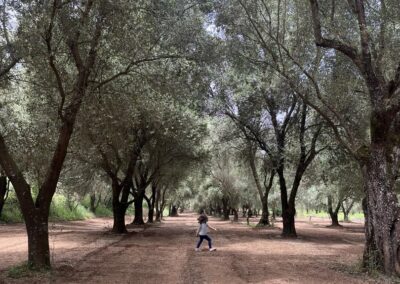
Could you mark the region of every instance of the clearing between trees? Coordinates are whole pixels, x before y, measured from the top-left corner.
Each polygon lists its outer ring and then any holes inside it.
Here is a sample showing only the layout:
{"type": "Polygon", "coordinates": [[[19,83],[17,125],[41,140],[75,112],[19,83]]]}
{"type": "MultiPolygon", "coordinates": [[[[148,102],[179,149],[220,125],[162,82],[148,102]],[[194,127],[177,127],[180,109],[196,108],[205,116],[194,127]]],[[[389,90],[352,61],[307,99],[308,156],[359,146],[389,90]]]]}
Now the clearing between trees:
{"type": "MultiPolygon", "coordinates": [[[[196,241],[195,232],[197,228],[196,214],[185,213],[177,217],[167,217],[163,223],[149,226],[128,226],[128,234],[121,235],[111,234],[112,219],[99,218],[83,221],[54,223],[50,228],[50,243],[52,254],[53,271],[45,274],[30,275],[29,283],[382,283],[382,279],[371,279],[362,274],[352,273],[360,262],[362,256],[364,241],[363,227],[361,223],[348,223],[342,228],[328,228],[329,221],[320,219],[303,219],[297,220],[298,239],[282,239],[281,234],[282,223],[277,222],[274,227],[258,229],[247,226],[242,218],[238,224],[210,217],[210,224],[219,230],[210,234],[217,251],[208,253],[205,242],[200,253],[194,251],[196,241]]],[[[7,277],[8,270],[26,260],[27,242],[25,229],[22,224],[0,226],[0,283],[26,283],[27,279],[21,278],[16,279],[7,277]]],[[[259,221],[255,217],[252,222],[259,221]]]]}

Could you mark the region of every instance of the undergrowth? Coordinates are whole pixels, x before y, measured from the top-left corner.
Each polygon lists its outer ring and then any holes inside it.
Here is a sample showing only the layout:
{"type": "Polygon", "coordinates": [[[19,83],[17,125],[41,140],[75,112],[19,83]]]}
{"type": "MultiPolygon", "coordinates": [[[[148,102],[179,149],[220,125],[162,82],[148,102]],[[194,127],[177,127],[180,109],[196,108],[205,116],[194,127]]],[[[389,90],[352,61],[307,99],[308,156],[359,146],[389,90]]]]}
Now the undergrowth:
{"type": "MultiPolygon", "coordinates": [[[[97,216],[100,217],[108,217],[112,216],[112,210],[108,208],[103,204],[99,204],[94,215],[89,209],[89,203],[84,200],[81,202],[68,202],[67,198],[60,194],[55,194],[51,203],[49,221],[67,221],[82,220],[92,218],[97,216]]],[[[7,223],[16,223],[23,222],[23,217],[19,207],[18,201],[14,193],[10,193],[10,195],[5,203],[3,210],[0,217],[0,222],[7,223]]]]}
{"type": "Polygon", "coordinates": [[[7,270],[7,277],[15,279],[26,278],[32,278],[34,277],[46,275],[47,276],[50,272],[50,268],[46,269],[36,270],[32,269],[27,262],[22,263],[24,264],[18,264],[20,265],[13,266],[7,270]]]}
{"type": "Polygon", "coordinates": [[[400,278],[395,276],[390,277],[383,274],[382,272],[376,264],[374,260],[370,260],[367,265],[369,267],[364,267],[362,259],[358,259],[360,260],[356,262],[351,264],[335,264],[332,268],[341,272],[342,272],[358,277],[366,279],[364,280],[372,279],[378,283],[387,283],[400,284],[400,278]]]}

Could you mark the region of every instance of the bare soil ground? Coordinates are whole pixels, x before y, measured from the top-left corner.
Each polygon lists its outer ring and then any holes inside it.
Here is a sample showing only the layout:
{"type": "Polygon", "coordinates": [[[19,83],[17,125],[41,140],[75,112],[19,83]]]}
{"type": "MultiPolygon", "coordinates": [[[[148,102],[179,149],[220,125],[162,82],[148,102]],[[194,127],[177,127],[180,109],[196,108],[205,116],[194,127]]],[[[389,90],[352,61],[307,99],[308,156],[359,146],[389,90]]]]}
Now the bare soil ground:
{"type": "Polygon", "coordinates": [[[132,227],[128,226],[130,233],[122,236],[109,233],[112,219],[100,218],[83,221],[56,223],[51,226],[50,244],[52,253],[53,272],[28,278],[12,279],[7,276],[7,270],[11,267],[19,264],[26,259],[27,249],[24,225],[0,225],[0,283],[192,283],[382,283],[382,279],[375,280],[364,275],[350,273],[352,267],[360,260],[363,248],[363,228],[361,224],[353,223],[346,224],[342,229],[326,228],[329,222],[319,219],[296,220],[299,238],[295,240],[281,239],[281,223],[277,222],[274,228],[253,228],[241,223],[233,223],[210,217],[210,224],[219,230],[210,234],[217,251],[213,252],[206,251],[206,243],[203,243],[203,251],[195,253],[194,248],[197,240],[195,233],[197,226],[195,214],[186,213],[174,218],[167,218],[163,223],[142,227],[132,227]]]}

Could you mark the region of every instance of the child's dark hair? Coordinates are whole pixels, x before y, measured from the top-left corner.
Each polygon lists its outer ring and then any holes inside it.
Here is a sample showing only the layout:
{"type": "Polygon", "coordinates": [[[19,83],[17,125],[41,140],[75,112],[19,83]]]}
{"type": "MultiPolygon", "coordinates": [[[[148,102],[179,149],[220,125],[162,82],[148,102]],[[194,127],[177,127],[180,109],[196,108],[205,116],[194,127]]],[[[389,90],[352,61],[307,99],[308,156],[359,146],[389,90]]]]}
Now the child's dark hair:
{"type": "Polygon", "coordinates": [[[203,214],[198,217],[198,221],[200,224],[205,223],[209,222],[208,221],[208,217],[205,215],[203,214]]]}

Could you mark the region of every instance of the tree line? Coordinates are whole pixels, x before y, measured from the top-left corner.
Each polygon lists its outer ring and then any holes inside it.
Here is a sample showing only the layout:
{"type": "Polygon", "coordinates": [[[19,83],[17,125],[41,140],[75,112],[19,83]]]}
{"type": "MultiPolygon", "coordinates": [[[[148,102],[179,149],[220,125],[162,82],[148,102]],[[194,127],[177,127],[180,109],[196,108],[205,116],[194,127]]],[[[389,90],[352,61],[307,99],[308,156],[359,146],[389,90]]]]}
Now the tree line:
{"type": "MultiPolygon", "coordinates": [[[[0,134],[1,196],[5,197],[10,181],[18,199],[28,235],[28,262],[34,269],[50,266],[48,223],[50,205],[57,188],[64,187],[76,177],[81,182],[89,176],[98,176],[110,185],[114,219],[113,232],[125,233],[125,212],[132,203],[135,209],[135,224],[143,223],[143,201],[159,220],[165,205],[166,192],[184,186],[195,191],[200,187],[211,195],[216,194],[225,213],[244,202],[237,197],[240,192],[249,192],[248,208],[252,200],[259,200],[261,211],[260,224],[269,225],[270,211],[280,205],[285,237],[297,237],[295,225],[296,201],[302,198],[304,186],[319,185],[328,188],[328,210],[334,220],[340,208],[348,212],[353,199],[362,198],[366,232],[364,266],[373,265],[388,274],[400,274],[400,209],[397,190],[399,152],[398,133],[400,70],[398,59],[400,11],[396,0],[303,1],[265,0],[193,1],[74,1],[1,1],[1,118],[0,134]],[[268,197],[274,187],[278,188],[278,198],[271,202],[268,197]],[[244,171],[248,178],[246,182],[238,178],[244,171]],[[220,141],[227,141],[226,148],[220,141]]],[[[186,198],[176,193],[177,202],[186,198]]]]}

